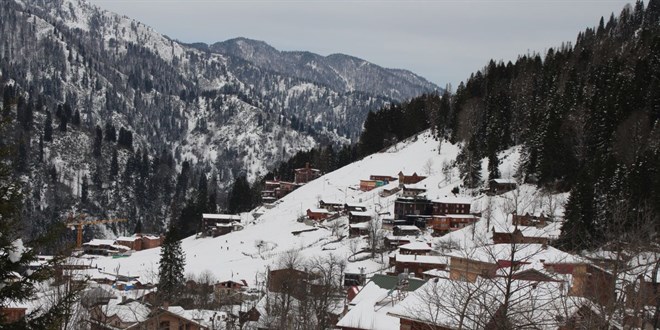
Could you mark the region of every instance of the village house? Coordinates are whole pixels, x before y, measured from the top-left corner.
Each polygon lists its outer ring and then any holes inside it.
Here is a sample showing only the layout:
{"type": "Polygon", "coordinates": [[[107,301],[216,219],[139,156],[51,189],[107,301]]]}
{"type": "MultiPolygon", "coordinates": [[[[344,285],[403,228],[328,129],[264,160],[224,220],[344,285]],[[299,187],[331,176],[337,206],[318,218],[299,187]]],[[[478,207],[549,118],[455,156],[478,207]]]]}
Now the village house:
{"type": "Polygon", "coordinates": [[[27,307],[13,302],[10,306],[0,308],[0,318],[4,322],[9,323],[13,323],[18,321],[22,319],[26,316],[27,307]]]}
{"type": "Polygon", "coordinates": [[[405,219],[407,215],[431,215],[433,210],[431,202],[427,199],[423,197],[400,197],[395,200],[394,215],[397,219],[405,219]]]}
{"type": "Polygon", "coordinates": [[[349,223],[353,224],[358,223],[364,222],[368,222],[372,220],[372,216],[370,212],[353,211],[349,211],[349,223]]]}
{"type": "Polygon", "coordinates": [[[399,329],[399,320],[387,314],[392,308],[408,294],[416,290],[424,284],[424,281],[412,278],[405,279],[394,276],[375,274],[371,278],[362,288],[353,287],[349,289],[347,298],[348,302],[345,308],[346,312],[336,324],[336,328],[344,330],[353,330],[357,329],[370,330],[376,330],[399,329]]]}
{"type": "Polygon", "coordinates": [[[139,234],[134,235],[129,237],[120,237],[115,240],[115,244],[125,246],[134,251],[139,251],[159,247],[162,243],[164,239],[164,236],[159,236],[139,234]]]}
{"type": "Polygon", "coordinates": [[[408,184],[415,184],[427,178],[425,177],[427,176],[420,176],[416,174],[418,173],[413,173],[413,175],[408,176],[403,174],[403,172],[399,172],[398,177],[399,185],[402,186],[408,184]]]}
{"type": "Polygon", "coordinates": [[[418,227],[410,225],[398,225],[393,227],[393,232],[394,236],[418,236],[421,234],[421,230],[418,227]]]}
{"type": "Polygon", "coordinates": [[[477,216],[468,214],[450,214],[446,215],[434,215],[430,221],[429,225],[433,228],[433,236],[441,236],[453,231],[461,229],[474,223],[480,219],[477,216]]]}
{"type": "Polygon", "coordinates": [[[370,191],[378,187],[383,185],[383,181],[367,180],[360,180],[359,189],[364,192],[370,191]]]}
{"type": "Polygon", "coordinates": [[[414,241],[415,241],[416,237],[414,236],[399,236],[389,235],[385,237],[384,238],[384,246],[389,249],[395,249],[402,245],[410,243],[414,241]]]}
{"type": "Polygon", "coordinates": [[[315,284],[312,283],[316,277],[313,273],[300,270],[288,268],[272,270],[268,271],[268,278],[267,287],[269,292],[278,293],[286,292],[297,299],[301,299],[311,291],[308,290],[314,290],[315,284]]]}
{"type": "Polygon", "coordinates": [[[492,233],[492,239],[495,244],[511,244],[516,243],[543,244],[547,244],[550,242],[550,238],[541,236],[540,237],[530,236],[525,236],[519,228],[515,228],[512,232],[497,232],[493,226],[492,233]]]}
{"type": "Polygon", "coordinates": [[[102,330],[127,329],[136,327],[149,318],[150,308],[145,304],[139,301],[133,300],[128,300],[115,298],[109,300],[107,304],[103,305],[99,304],[94,306],[89,310],[90,314],[89,321],[92,330],[102,330]]]}
{"type": "Polygon", "coordinates": [[[202,221],[203,235],[206,236],[215,237],[227,234],[233,231],[241,230],[243,228],[241,224],[241,219],[239,215],[221,214],[211,214],[204,213],[202,216],[202,221]]]}
{"type": "Polygon", "coordinates": [[[415,197],[420,195],[426,193],[427,190],[426,187],[419,184],[409,184],[403,186],[401,196],[404,197],[415,197]]]}
{"type": "Polygon", "coordinates": [[[311,220],[320,221],[324,220],[330,217],[331,213],[328,210],[320,208],[314,208],[312,209],[307,209],[306,213],[308,218],[311,220]]]}
{"type": "Polygon", "coordinates": [[[432,215],[421,215],[409,214],[405,216],[405,223],[401,224],[417,226],[418,228],[423,229],[427,228],[432,218],[432,215]]]}
{"type": "Polygon", "coordinates": [[[522,226],[545,227],[551,219],[542,214],[538,215],[539,216],[534,215],[530,215],[529,213],[524,214],[526,215],[522,215],[514,214],[512,216],[512,224],[515,226],[522,226]]]}
{"type": "Polygon", "coordinates": [[[187,310],[179,306],[169,306],[165,303],[163,306],[156,309],[150,313],[148,318],[144,321],[140,322],[139,326],[135,327],[136,329],[163,330],[209,330],[216,328],[223,327],[227,317],[226,313],[210,310],[205,310],[197,309],[187,310]]]}
{"type": "Polygon", "coordinates": [[[296,169],[294,171],[294,178],[295,176],[294,183],[297,184],[304,184],[317,178],[321,176],[321,172],[319,169],[311,168],[309,163],[306,163],[305,167],[296,169]]]}
{"type": "Polygon", "coordinates": [[[93,255],[97,255],[110,256],[117,255],[128,252],[131,249],[122,245],[115,244],[114,240],[94,239],[81,245],[85,254],[93,255]]]}
{"type": "Polygon", "coordinates": [[[344,206],[344,211],[347,214],[352,211],[362,212],[366,212],[367,211],[367,207],[363,204],[355,203],[345,203],[344,206]]]}
{"type": "Polygon", "coordinates": [[[357,223],[353,223],[349,224],[349,237],[355,237],[367,235],[369,234],[369,230],[370,224],[369,222],[361,222],[357,223]]]}
{"type": "Polygon", "coordinates": [[[489,181],[489,193],[492,194],[497,195],[505,193],[517,189],[517,182],[512,179],[507,179],[497,178],[489,181]]]}
{"type": "Polygon", "coordinates": [[[386,175],[370,175],[370,180],[379,181],[381,181],[385,183],[385,184],[389,184],[389,183],[397,180],[397,178],[395,177],[390,176],[386,175]]]}
{"type": "Polygon", "coordinates": [[[390,258],[390,265],[394,267],[394,274],[409,273],[413,273],[417,278],[422,278],[424,272],[434,269],[445,269],[449,263],[447,257],[430,255],[406,254],[396,254],[390,258]]]}
{"type": "MultiPolygon", "coordinates": [[[[505,300],[505,293],[501,290],[493,290],[489,292],[489,298],[492,305],[479,307],[483,313],[471,314],[471,317],[461,318],[456,317],[456,310],[455,299],[464,294],[464,287],[456,284],[453,280],[441,277],[437,277],[428,280],[418,289],[410,294],[388,311],[388,316],[399,318],[400,330],[419,330],[423,329],[438,330],[475,329],[495,329],[500,328],[493,322],[498,315],[498,310],[502,308],[505,300]],[[429,296],[433,296],[433,302],[429,301],[429,296]]],[[[576,328],[571,326],[575,315],[581,311],[581,307],[590,305],[587,299],[581,298],[575,298],[567,299],[565,303],[560,306],[550,303],[533,303],[541,301],[546,302],[552,298],[552,294],[563,290],[565,283],[552,281],[539,282],[534,285],[519,285],[516,280],[512,285],[517,288],[516,296],[528,298],[519,302],[515,309],[519,323],[515,323],[517,318],[511,319],[514,323],[508,326],[513,329],[523,328],[531,322],[532,328],[566,330],[576,328]]],[[[504,279],[486,279],[480,278],[477,287],[490,283],[503,288],[508,282],[504,279]]],[[[467,304],[464,308],[472,308],[467,304]]]]}
{"type": "Polygon", "coordinates": [[[399,246],[399,254],[408,255],[429,255],[432,250],[430,243],[420,242],[413,242],[399,246]]]}
{"type": "Polygon", "coordinates": [[[470,214],[471,203],[471,199],[466,197],[444,197],[432,201],[432,214],[435,215],[462,214],[470,214]]]}
{"type": "Polygon", "coordinates": [[[383,189],[379,192],[379,196],[385,198],[383,197],[388,197],[393,195],[399,192],[401,189],[401,188],[397,186],[390,189],[383,189]]]}
{"type": "Polygon", "coordinates": [[[319,203],[319,208],[325,209],[331,212],[338,212],[343,211],[344,207],[344,203],[338,202],[339,201],[320,200],[319,203]]]}

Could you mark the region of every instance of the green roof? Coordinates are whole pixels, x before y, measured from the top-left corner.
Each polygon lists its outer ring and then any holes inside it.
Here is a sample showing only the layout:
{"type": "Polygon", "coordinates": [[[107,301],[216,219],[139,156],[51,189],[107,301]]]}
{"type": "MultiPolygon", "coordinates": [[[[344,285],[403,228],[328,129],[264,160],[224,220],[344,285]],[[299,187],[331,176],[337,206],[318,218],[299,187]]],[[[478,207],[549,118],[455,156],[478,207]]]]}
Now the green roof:
{"type": "MultiPolygon", "coordinates": [[[[397,287],[398,283],[398,277],[394,276],[378,274],[374,274],[369,281],[373,282],[381,288],[386,289],[393,289],[397,287]]],[[[404,289],[407,291],[414,291],[423,285],[426,281],[420,279],[414,278],[409,278],[407,287],[404,289]]]]}

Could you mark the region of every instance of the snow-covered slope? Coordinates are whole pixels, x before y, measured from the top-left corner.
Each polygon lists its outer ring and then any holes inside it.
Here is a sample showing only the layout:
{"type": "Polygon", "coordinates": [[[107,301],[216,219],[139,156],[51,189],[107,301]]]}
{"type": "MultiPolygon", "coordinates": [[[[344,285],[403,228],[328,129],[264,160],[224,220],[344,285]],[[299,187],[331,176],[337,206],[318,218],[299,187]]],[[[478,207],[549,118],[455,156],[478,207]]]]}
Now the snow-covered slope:
{"type": "MultiPolygon", "coordinates": [[[[359,238],[337,240],[339,235],[346,232],[333,233],[330,227],[314,227],[296,221],[309,208],[315,208],[319,200],[365,204],[371,214],[393,212],[396,195],[383,198],[378,195],[382,190],[396,186],[396,182],[368,192],[362,192],[357,189],[360,179],[368,179],[370,175],[395,175],[400,171],[409,174],[416,173],[430,176],[418,184],[427,187],[427,198],[434,199],[452,195],[451,190],[459,185],[458,170],[452,165],[460,147],[446,142],[441,144],[433,138],[429,132],[425,132],[382,153],[375,154],[314,180],[281,199],[272,209],[259,208],[251,213],[243,214],[245,229],[215,238],[202,238],[188,237],[181,242],[186,255],[186,272],[195,274],[209,270],[220,279],[230,278],[246,280],[252,284],[261,280],[258,274],[275,265],[279,256],[290,250],[299,250],[303,256],[312,257],[333,253],[349,260],[348,269],[356,270],[363,266],[369,274],[386,268],[387,260],[382,261],[380,256],[374,260],[354,262],[350,259],[352,240],[363,246],[365,242],[359,238]],[[263,213],[257,219],[253,219],[252,213],[263,213]]],[[[118,259],[100,257],[93,262],[107,270],[118,269],[123,273],[142,276],[149,281],[156,281],[160,249],[153,249],[135,253],[130,258],[118,259]]],[[[491,200],[492,216],[490,224],[500,223],[504,226],[506,210],[513,193],[519,194],[519,211],[539,211],[541,206],[537,191],[533,187],[524,186],[518,191],[495,197],[491,200]]],[[[519,156],[519,147],[499,154],[501,161],[500,169],[504,177],[512,175],[519,156]]],[[[436,240],[437,243],[471,237],[471,226],[436,240]]],[[[483,196],[474,197],[472,211],[486,210],[487,206],[483,196]]],[[[478,224],[479,229],[486,226],[483,219],[478,224]]],[[[347,225],[346,216],[337,219],[347,225]]],[[[432,240],[428,232],[422,239],[432,240]]],[[[486,162],[482,169],[486,171],[486,162]]]]}

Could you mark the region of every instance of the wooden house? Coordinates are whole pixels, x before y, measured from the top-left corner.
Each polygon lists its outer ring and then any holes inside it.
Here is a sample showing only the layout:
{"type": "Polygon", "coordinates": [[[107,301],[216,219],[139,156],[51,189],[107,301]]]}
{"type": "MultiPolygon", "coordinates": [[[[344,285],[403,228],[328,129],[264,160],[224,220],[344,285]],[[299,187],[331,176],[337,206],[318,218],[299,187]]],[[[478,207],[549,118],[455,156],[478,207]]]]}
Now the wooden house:
{"type": "Polygon", "coordinates": [[[414,184],[415,184],[427,178],[425,177],[427,176],[419,176],[416,172],[411,175],[404,175],[403,172],[398,172],[398,177],[399,185],[414,184]]]}
{"type": "Polygon", "coordinates": [[[413,197],[426,193],[427,190],[425,186],[419,185],[412,184],[408,185],[403,185],[402,190],[401,196],[404,197],[413,197]]]}
{"type": "Polygon", "coordinates": [[[391,265],[393,263],[395,273],[399,274],[408,272],[413,273],[416,277],[421,278],[424,276],[424,272],[434,269],[446,269],[448,262],[447,258],[443,256],[420,255],[414,254],[407,255],[405,254],[396,254],[390,261],[391,265]]]}
{"type": "Polygon", "coordinates": [[[417,236],[421,234],[421,230],[416,226],[408,225],[398,225],[393,227],[393,232],[394,236],[417,236]]]}
{"type": "Polygon", "coordinates": [[[279,188],[276,189],[276,195],[277,199],[279,199],[287,195],[298,188],[301,185],[291,182],[280,181],[279,184],[279,188]]]}
{"type": "Polygon", "coordinates": [[[492,239],[495,244],[502,244],[523,243],[527,243],[534,244],[532,243],[543,244],[547,244],[550,242],[550,238],[546,236],[525,236],[519,228],[515,228],[512,232],[497,232],[493,227],[492,232],[492,239]]]}
{"type": "Polygon", "coordinates": [[[387,175],[370,175],[370,180],[379,181],[381,181],[385,183],[386,184],[390,184],[388,183],[398,180],[396,179],[398,178],[387,175]]]}
{"type": "Polygon", "coordinates": [[[3,322],[8,324],[16,322],[22,319],[26,316],[27,307],[2,307],[0,310],[0,318],[3,322]]]}
{"type": "Polygon", "coordinates": [[[512,179],[508,179],[496,178],[498,179],[493,179],[489,181],[489,193],[497,195],[511,191],[517,189],[517,182],[512,179]]]}
{"type": "Polygon", "coordinates": [[[345,203],[344,206],[344,212],[346,212],[347,213],[352,211],[365,212],[367,211],[367,207],[365,205],[357,203],[345,203]]]}
{"type": "Polygon", "coordinates": [[[433,229],[434,236],[441,236],[453,231],[458,230],[465,227],[470,225],[478,221],[479,217],[474,215],[464,214],[449,214],[447,215],[434,215],[431,220],[429,224],[433,229]]]}
{"type": "Polygon", "coordinates": [[[190,330],[210,330],[213,323],[221,324],[221,320],[214,320],[213,315],[214,311],[192,310],[186,310],[179,306],[163,306],[151,312],[148,319],[142,322],[136,327],[137,329],[172,330],[179,330],[183,329],[190,330]]]}
{"type": "Polygon", "coordinates": [[[418,242],[413,242],[399,246],[399,254],[408,255],[429,255],[432,250],[430,243],[418,242]]]}
{"type": "Polygon", "coordinates": [[[153,248],[160,246],[164,240],[164,236],[157,236],[149,235],[138,234],[128,237],[120,237],[115,240],[115,244],[125,246],[132,250],[137,251],[153,248]]]}
{"type": "Polygon", "coordinates": [[[399,236],[389,235],[385,237],[384,238],[384,243],[385,247],[391,249],[395,249],[402,245],[410,243],[416,238],[413,236],[399,236]]]}
{"type": "Polygon", "coordinates": [[[305,167],[296,169],[294,171],[294,183],[299,184],[304,184],[317,178],[321,176],[321,173],[319,169],[311,168],[309,163],[306,163],[305,167]]]}
{"type": "Polygon", "coordinates": [[[362,222],[358,223],[353,223],[349,224],[349,237],[355,237],[367,235],[369,234],[369,229],[370,223],[368,222],[362,222]]]}
{"type": "Polygon", "coordinates": [[[372,220],[372,216],[370,212],[353,211],[349,211],[349,223],[353,224],[358,223],[364,222],[368,222],[372,220]]]}
{"type": "Polygon", "coordinates": [[[397,219],[404,219],[408,215],[432,215],[432,203],[427,199],[423,197],[400,197],[395,200],[394,214],[397,219]]]}
{"type": "Polygon", "coordinates": [[[306,213],[308,218],[312,220],[321,221],[326,219],[330,217],[330,213],[328,210],[324,209],[319,209],[316,208],[312,209],[307,209],[306,213]]]}
{"type": "Polygon", "coordinates": [[[512,216],[512,224],[515,226],[524,226],[543,227],[547,226],[547,225],[550,220],[549,218],[542,214],[538,215],[539,216],[534,215],[530,215],[529,213],[524,214],[526,215],[522,215],[514,214],[512,216]]]}
{"type": "Polygon", "coordinates": [[[339,201],[320,200],[319,203],[319,208],[325,209],[332,212],[336,212],[343,211],[344,207],[344,203],[338,202],[339,201]]]}
{"type": "Polygon", "coordinates": [[[285,292],[298,299],[300,299],[309,293],[309,290],[314,290],[314,286],[313,282],[317,276],[309,272],[288,268],[286,269],[269,270],[268,274],[267,287],[269,292],[280,293],[285,292]]]}
{"type": "Polygon", "coordinates": [[[202,233],[206,236],[216,237],[222,235],[229,233],[233,230],[235,223],[241,224],[241,216],[234,214],[222,214],[206,213],[202,213],[202,233]]]}
{"type": "Polygon", "coordinates": [[[432,214],[435,215],[460,214],[470,214],[471,203],[471,199],[466,197],[446,197],[438,199],[432,201],[432,214]]]}
{"type": "Polygon", "coordinates": [[[85,254],[110,256],[117,255],[130,251],[130,248],[122,245],[115,244],[114,240],[93,239],[89,242],[83,243],[82,247],[85,254]]]}

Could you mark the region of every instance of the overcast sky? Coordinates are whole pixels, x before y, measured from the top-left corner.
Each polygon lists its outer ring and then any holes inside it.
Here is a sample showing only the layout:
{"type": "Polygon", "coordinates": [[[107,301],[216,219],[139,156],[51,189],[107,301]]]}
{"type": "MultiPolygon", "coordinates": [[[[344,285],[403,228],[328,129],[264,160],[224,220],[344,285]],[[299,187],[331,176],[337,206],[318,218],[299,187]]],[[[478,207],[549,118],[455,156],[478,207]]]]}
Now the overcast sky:
{"type": "Polygon", "coordinates": [[[450,83],[454,86],[485,65],[490,59],[515,60],[518,55],[533,51],[545,52],[547,48],[559,45],[564,41],[574,41],[579,31],[597,25],[601,15],[607,19],[613,11],[616,17],[625,4],[635,0],[420,0],[160,0],[89,0],[101,7],[136,19],[173,38],[186,42],[202,42],[211,43],[241,36],[265,41],[280,50],[306,50],[324,55],[343,53],[359,57],[385,67],[408,69],[441,86],[450,83]]]}

